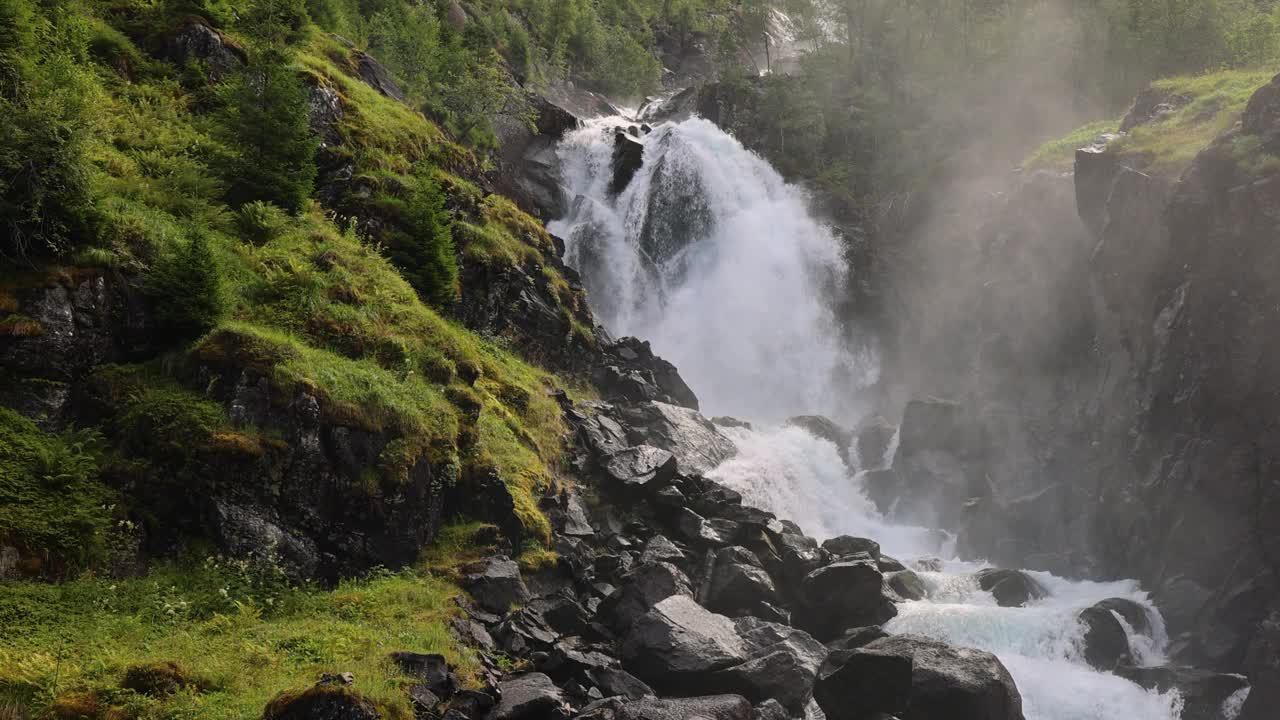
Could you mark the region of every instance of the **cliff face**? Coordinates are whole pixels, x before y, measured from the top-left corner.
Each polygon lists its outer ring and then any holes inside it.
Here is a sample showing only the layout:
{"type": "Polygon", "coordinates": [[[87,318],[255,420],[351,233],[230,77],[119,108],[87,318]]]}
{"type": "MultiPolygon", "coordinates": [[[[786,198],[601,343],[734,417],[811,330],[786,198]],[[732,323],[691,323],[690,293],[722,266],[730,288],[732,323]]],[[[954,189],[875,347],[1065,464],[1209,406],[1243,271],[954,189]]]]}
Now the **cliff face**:
{"type": "Polygon", "coordinates": [[[938,514],[959,533],[962,550],[991,560],[1101,576],[1137,576],[1155,592],[1182,658],[1236,671],[1265,654],[1248,648],[1258,626],[1276,606],[1280,550],[1280,486],[1273,471],[1280,451],[1274,427],[1280,408],[1280,369],[1273,326],[1280,320],[1278,224],[1280,217],[1280,176],[1273,161],[1280,124],[1279,77],[1254,95],[1238,124],[1203,149],[1179,176],[1143,171],[1144,159],[1096,147],[1077,152],[1074,174],[1039,172],[1022,179],[1009,195],[970,193],[956,206],[936,211],[930,224],[910,226],[901,212],[881,218],[884,232],[920,236],[922,229],[944,227],[970,244],[949,262],[908,245],[903,258],[925,257],[947,270],[949,293],[915,298],[901,282],[888,312],[903,319],[889,345],[897,360],[897,392],[943,394],[962,403],[989,445],[980,468],[967,470],[969,498],[963,509],[920,504],[913,512],[938,514]],[[987,218],[965,227],[966,217],[987,218]]]}

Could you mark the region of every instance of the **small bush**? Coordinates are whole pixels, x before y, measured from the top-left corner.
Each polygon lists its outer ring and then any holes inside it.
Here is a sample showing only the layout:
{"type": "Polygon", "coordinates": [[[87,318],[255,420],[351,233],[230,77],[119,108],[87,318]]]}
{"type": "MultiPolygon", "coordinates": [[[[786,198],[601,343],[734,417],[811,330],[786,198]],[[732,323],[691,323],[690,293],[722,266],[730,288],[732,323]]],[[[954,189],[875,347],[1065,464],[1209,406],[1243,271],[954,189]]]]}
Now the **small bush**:
{"type": "Polygon", "coordinates": [[[184,689],[199,689],[205,684],[177,661],[162,661],[129,666],[121,682],[121,687],[138,693],[155,697],[170,695],[184,689]]]}
{"type": "Polygon", "coordinates": [[[286,213],[278,207],[268,202],[260,201],[252,201],[240,207],[236,218],[238,228],[243,238],[259,245],[264,244],[276,238],[285,230],[289,223],[289,219],[286,213]]]}
{"type": "Polygon", "coordinates": [[[224,294],[219,266],[205,233],[193,232],[187,241],[159,260],[147,278],[147,289],[155,303],[155,314],[158,325],[179,340],[189,340],[202,334],[215,326],[225,313],[227,303],[224,294]]]}
{"type": "Polygon", "coordinates": [[[398,228],[390,234],[387,254],[403,275],[425,300],[436,305],[446,305],[456,299],[458,274],[452,230],[452,219],[444,204],[444,196],[436,182],[425,171],[411,177],[405,198],[383,198],[398,216],[398,228]]]}

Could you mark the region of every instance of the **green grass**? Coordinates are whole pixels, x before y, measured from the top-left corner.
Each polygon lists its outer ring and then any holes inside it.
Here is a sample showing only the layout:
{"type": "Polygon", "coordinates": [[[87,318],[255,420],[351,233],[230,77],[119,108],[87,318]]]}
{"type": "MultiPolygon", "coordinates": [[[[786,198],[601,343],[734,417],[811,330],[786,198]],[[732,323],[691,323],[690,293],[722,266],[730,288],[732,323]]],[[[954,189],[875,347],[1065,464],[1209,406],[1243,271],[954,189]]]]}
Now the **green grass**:
{"type": "Polygon", "coordinates": [[[474,657],[458,645],[448,630],[448,621],[457,611],[452,601],[458,590],[446,580],[410,572],[378,574],[368,579],[346,581],[331,591],[290,587],[247,566],[214,559],[203,564],[163,566],[144,578],[115,581],[90,576],[59,585],[16,582],[0,583],[0,621],[6,629],[0,648],[0,708],[9,703],[28,709],[32,717],[48,717],[59,707],[91,706],[100,717],[149,719],[173,718],[212,719],[261,717],[264,706],[279,693],[309,688],[323,672],[352,672],[356,689],[379,705],[385,718],[412,718],[406,691],[411,683],[386,658],[394,650],[444,654],[470,683],[477,667],[474,657]],[[119,687],[131,667],[173,661],[191,678],[194,686],[155,698],[119,687]]]}
{"type": "Polygon", "coordinates": [[[1275,73],[1273,69],[1262,70],[1231,70],[1201,75],[1170,78],[1153,83],[1152,88],[1191,97],[1191,102],[1166,118],[1136,128],[1127,136],[1114,143],[1109,150],[1142,159],[1146,171],[1176,177],[1188,166],[1195,156],[1218,136],[1236,123],[1253,93],[1271,80],[1275,73]]]}
{"type": "Polygon", "coordinates": [[[1116,132],[1120,124],[1120,120],[1106,120],[1091,123],[1081,127],[1066,136],[1047,142],[1032,153],[1024,163],[1026,169],[1069,170],[1073,167],[1076,150],[1091,144],[1100,134],[1116,132]]]}

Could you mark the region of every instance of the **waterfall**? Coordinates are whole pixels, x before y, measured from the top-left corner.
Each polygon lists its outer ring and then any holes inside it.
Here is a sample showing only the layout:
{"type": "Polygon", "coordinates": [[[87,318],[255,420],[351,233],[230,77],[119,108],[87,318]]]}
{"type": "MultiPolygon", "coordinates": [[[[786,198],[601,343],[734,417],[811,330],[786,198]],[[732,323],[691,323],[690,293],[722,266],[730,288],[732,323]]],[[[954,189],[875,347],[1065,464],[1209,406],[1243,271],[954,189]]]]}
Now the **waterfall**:
{"type": "Polygon", "coordinates": [[[778,420],[800,413],[851,414],[841,401],[852,393],[831,392],[832,387],[854,388],[874,382],[878,367],[869,353],[846,350],[830,299],[844,288],[845,273],[839,242],[829,227],[813,218],[802,191],[786,183],[768,164],[711,123],[699,118],[661,124],[638,140],[643,143],[643,165],[619,195],[610,194],[615,126],[629,126],[624,117],[594,119],[565,139],[558,149],[567,190],[574,199],[571,215],[550,225],[550,230],[566,240],[566,260],[582,272],[595,314],[611,333],[648,339],[656,352],[674,363],[700,398],[705,413],[778,420]]]}
{"type": "Polygon", "coordinates": [[[886,554],[908,563],[929,558],[931,571],[919,573],[929,592],[924,600],[902,603],[887,632],[914,633],[992,652],[1007,666],[1021,693],[1027,720],[1177,720],[1182,710],[1178,694],[1150,692],[1116,675],[1095,671],[1084,660],[1080,611],[1107,597],[1127,598],[1146,606],[1154,628],[1145,636],[1129,631],[1132,654],[1141,664],[1162,664],[1166,638],[1158,612],[1134,581],[1100,583],[1065,580],[1046,573],[1032,573],[1049,594],[1026,607],[1004,608],[978,586],[972,574],[987,565],[953,558],[955,540],[944,531],[891,524],[873,507],[834,444],[777,422],[790,415],[816,413],[851,418],[857,409],[841,402],[856,388],[874,383],[878,369],[871,354],[847,349],[829,303],[846,281],[838,242],[830,229],[810,215],[803,193],[787,184],[768,164],[714,125],[699,118],[661,124],[643,137],[643,165],[620,194],[610,194],[615,125],[628,126],[626,118],[601,118],[568,135],[557,150],[574,209],[550,229],[566,240],[566,259],[582,273],[593,309],[610,332],[650,339],[656,352],[673,362],[703,401],[705,414],[728,414],[763,424],[754,429],[725,428],[739,452],[707,475],[742,493],[745,502],[795,521],[818,539],[844,534],[874,538],[886,554]]]}

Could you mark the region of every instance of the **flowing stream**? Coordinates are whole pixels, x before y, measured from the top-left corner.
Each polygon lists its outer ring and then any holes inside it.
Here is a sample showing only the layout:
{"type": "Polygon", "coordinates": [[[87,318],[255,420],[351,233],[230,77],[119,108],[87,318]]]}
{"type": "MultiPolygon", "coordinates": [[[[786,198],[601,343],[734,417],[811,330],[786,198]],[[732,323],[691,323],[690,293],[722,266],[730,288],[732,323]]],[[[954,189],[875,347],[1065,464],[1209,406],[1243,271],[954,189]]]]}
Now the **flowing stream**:
{"type": "Polygon", "coordinates": [[[854,389],[876,381],[875,359],[843,347],[829,299],[845,282],[838,242],[832,232],[810,214],[803,193],[790,186],[766,163],[712,124],[699,118],[660,124],[644,137],[644,163],[622,193],[610,194],[615,127],[633,124],[624,117],[594,119],[562,141],[558,154],[574,210],[550,229],[565,239],[567,260],[582,272],[596,316],[616,335],[633,335],[650,340],[656,352],[675,363],[702,401],[704,415],[729,414],[764,424],[757,429],[725,428],[740,452],[708,474],[742,493],[746,502],[793,520],[818,539],[845,534],[877,539],[885,553],[911,567],[917,560],[934,560],[933,570],[919,572],[929,592],[926,599],[902,604],[887,631],[920,634],[996,653],[1016,679],[1028,720],[1177,720],[1182,707],[1177,693],[1151,693],[1116,675],[1094,671],[1083,659],[1083,630],[1076,613],[1107,597],[1129,598],[1146,606],[1152,621],[1150,636],[1129,632],[1132,653],[1140,664],[1161,665],[1166,641],[1162,618],[1135,582],[1074,582],[1045,573],[1031,573],[1050,594],[1022,608],[1002,608],[973,581],[972,573],[986,565],[953,558],[953,543],[940,531],[890,524],[878,513],[834,445],[779,422],[789,415],[816,413],[856,420],[857,409],[841,402],[854,389]]]}

